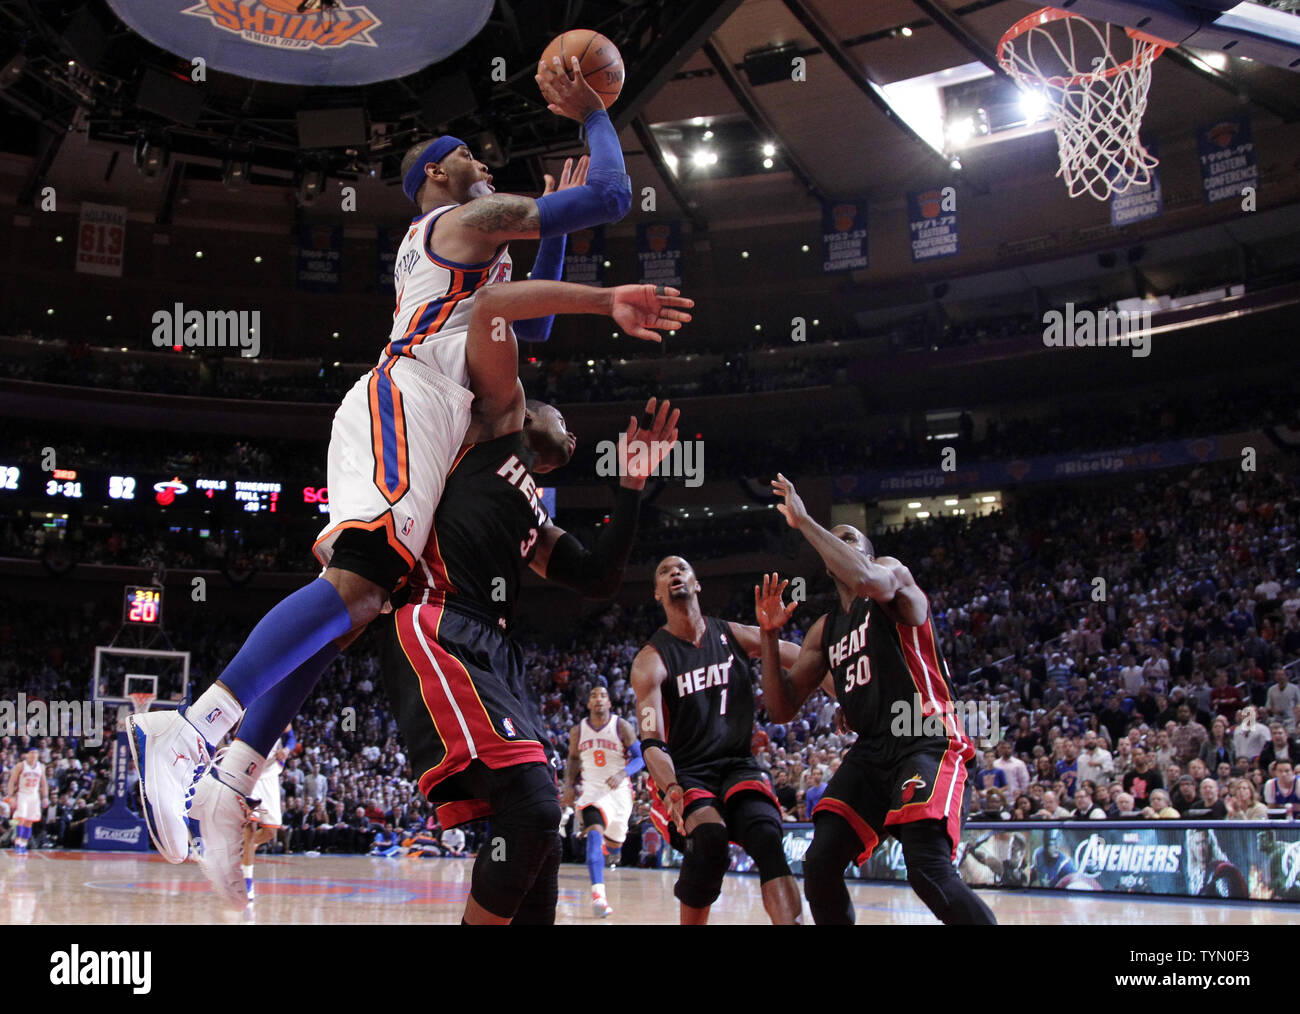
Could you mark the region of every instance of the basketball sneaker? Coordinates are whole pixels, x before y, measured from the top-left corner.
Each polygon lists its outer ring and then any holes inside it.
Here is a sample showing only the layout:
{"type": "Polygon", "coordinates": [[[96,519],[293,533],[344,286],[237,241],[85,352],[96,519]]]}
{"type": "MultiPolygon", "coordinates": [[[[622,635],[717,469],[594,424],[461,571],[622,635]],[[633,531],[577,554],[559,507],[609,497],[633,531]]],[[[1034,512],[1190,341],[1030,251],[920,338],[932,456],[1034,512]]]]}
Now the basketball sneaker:
{"type": "Polygon", "coordinates": [[[216,768],[207,768],[191,789],[186,802],[189,830],[194,839],[200,867],[220,901],[232,908],[242,908],[250,902],[242,865],[244,827],[251,820],[260,801],[246,797],[219,779],[216,768]]]}
{"type": "Polygon", "coordinates": [[[138,773],[142,812],[155,847],[170,863],[184,863],[189,854],[189,834],[185,817],[186,794],[201,770],[210,764],[210,755],[203,738],[178,710],[166,710],[130,715],[127,719],[129,748],[138,773]]]}
{"type": "Polygon", "coordinates": [[[592,906],[593,914],[598,918],[605,918],[613,914],[613,909],[608,903],[603,893],[595,888],[593,888],[592,897],[592,906]]]}

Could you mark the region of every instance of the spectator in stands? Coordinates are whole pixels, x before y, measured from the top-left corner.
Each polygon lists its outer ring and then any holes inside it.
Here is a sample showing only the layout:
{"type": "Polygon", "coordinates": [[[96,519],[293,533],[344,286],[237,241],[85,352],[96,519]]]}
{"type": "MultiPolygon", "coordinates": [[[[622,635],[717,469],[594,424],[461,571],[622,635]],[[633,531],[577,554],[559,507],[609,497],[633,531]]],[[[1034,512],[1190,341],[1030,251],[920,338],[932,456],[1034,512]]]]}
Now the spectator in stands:
{"type": "Polygon", "coordinates": [[[1057,794],[1051,790],[1045,790],[1043,794],[1042,805],[1032,816],[1039,819],[1056,820],[1066,819],[1070,816],[1069,812],[1059,805],[1057,794]]]}
{"type": "Polygon", "coordinates": [[[1162,789],[1165,783],[1159,771],[1155,769],[1148,751],[1142,747],[1135,747],[1132,752],[1133,768],[1123,776],[1122,783],[1124,790],[1133,796],[1135,804],[1139,807],[1146,806],[1151,792],[1156,789],[1162,789]]]}
{"type": "Polygon", "coordinates": [[[1300,742],[1294,737],[1288,735],[1286,728],[1279,720],[1269,724],[1270,741],[1260,750],[1258,758],[1260,767],[1267,772],[1278,759],[1289,759],[1294,764],[1300,761],[1300,742]]]}
{"type": "Polygon", "coordinates": [[[795,811],[797,803],[797,792],[789,783],[789,777],[785,767],[776,768],[774,780],[774,790],[785,821],[795,821],[797,817],[795,811]]]}
{"type": "Polygon", "coordinates": [[[1079,780],[1078,759],[1078,749],[1075,741],[1071,738],[1063,738],[1060,744],[1061,750],[1061,759],[1056,762],[1055,767],[1056,775],[1064,784],[1065,793],[1067,797],[1072,796],[1079,780]]]}
{"type": "Polygon", "coordinates": [[[1147,819],[1179,819],[1181,815],[1172,805],[1168,792],[1163,789],[1155,789],[1150,792],[1149,803],[1142,811],[1142,816],[1147,819]]]}
{"type": "Polygon", "coordinates": [[[981,794],[982,808],[972,816],[971,820],[984,821],[994,821],[1010,819],[1005,796],[998,788],[989,788],[981,794]]]}
{"type": "Polygon", "coordinates": [[[1075,809],[1072,819],[1087,820],[1100,820],[1106,818],[1106,813],[1101,807],[1097,805],[1088,789],[1081,786],[1074,795],[1075,809]]]}
{"type": "Polygon", "coordinates": [[[809,771],[809,784],[804,793],[805,820],[811,820],[814,809],[826,791],[826,787],[823,783],[822,769],[818,766],[813,766],[809,771]]]}
{"type": "Polygon", "coordinates": [[[1204,726],[1194,720],[1190,707],[1184,703],[1177,707],[1177,718],[1178,726],[1171,736],[1171,744],[1174,749],[1177,762],[1184,766],[1194,757],[1198,756],[1202,746],[1208,741],[1208,733],[1204,726]]]}
{"type": "Polygon", "coordinates": [[[982,755],[983,764],[976,772],[974,782],[976,789],[982,791],[992,788],[1003,789],[1007,787],[1007,780],[1004,771],[996,765],[995,752],[991,750],[985,750],[982,755]]]}
{"type": "Polygon", "coordinates": [[[1034,802],[1028,794],[1021,794],[1016,797],[1012,817],[1013,820],[1025,820],[1031,817],[1034,811],[1034,802]]]}
{"type": "Polygon", "coordinates": [[[1200,819],[1221,820],[1226,818],[1227,811],[1218,782],[1212,778],[1205,778],[1200,785],[1200,794],[1197,809],[1209,811],[1201,815],[1200,819]]]}
{"type": "Polygon", "coordinates": [[[1013,755],[1011,740],[1003,739],[997,745],[997,758],[993,765],[1004,773],[1006,791],[1013,797],[1017,797],[1027,789],[1030,781],[1029,771],[1024,761],[1013,755]]]}
{"type": "Polygon", "coordinates": [[[1221,715],[1215,718],[1210,728],[1210,737],[1201,749],[1199,757],[1211,771],[1216,771],[1220,763],[1232,764],[1235,759],[1235,751],[1229,733],[1229,719],[1221,715]]]}
{"type": "Polygon", "coordinates": [[[1189,774],[1180,777],[1174,787],[1174,791],[1170,801],[1181,817],[1186,817],[1189,810],[1197,808],[1199,799],[1196,780],[1189,774]]]}
{"type": "Polygon", "coordinates": [[[1227,812],[1227,819],[1252,820],[1263,820],[1268,818],[1267,807],[1259,801],[1255,785],[1247,778],[1237,778],[1230,783],[1225,801],[1227,812]]]}
{"type": "Polygon", "coordinates": [[[1300,689],[1290,682],[1286,669],[1279,665],[1274,671],[1274,685],[1269,689],[1267,697],[1267,708],[1271,721],[1275,720],[1281,722],[1289,735],[1296,732],[1296,709],[1300,704],[1300,689]]]}
{"type": "Polygon", "coordinates": [[[1129,792],[1121,791],[1114,794],[1112,805],[1107,812],[1108,818],[1117,820],[1130,819],[1136,814],[1136,804],[1133,796],[1129,792]]]}
{"type": "Polygon", "coordinates": [[[451,857],[463,857],[467,854],[466,849],[466,837],[464,831],[458,827],[453,827],[442,831],[440,842],[444,854],[451,857]]]}
{"type": "MultiPolygon", "coordinates": [[[[1254,706],[1246,706],[1238,717],[1237,723],[1232,735],[1234,753],[1239,760],[1252,762],[1261,756],[1261,751],[1270,743],[1270,733],[1256,718],[1256,710],[1254,706]]],[[[1283,727],[1282,738],[1285,743],[1285,727],[1283,727]]]]}
{"type": "Polygon", "coordinates": [[[1111,753],[1102,746],[1096,731],[1090,729],[1084,734],[1083,749],[1079,755],[1077,765],[1078,775],[1081,781],[1108,782],[1114,776],[1115,766],[1111,753]]]}
{"type": "Polygon", "coordinates": [[[1263,794],[1263,801],[1269,809],[1286,807],[1288,817],[1292,816],[1295,810],[1300,804],[1300,793],[1297,788],[1292,761],[1284,758],[1274,762],[1270,770],[1274,776],[1265,783],[1263,794]]]}

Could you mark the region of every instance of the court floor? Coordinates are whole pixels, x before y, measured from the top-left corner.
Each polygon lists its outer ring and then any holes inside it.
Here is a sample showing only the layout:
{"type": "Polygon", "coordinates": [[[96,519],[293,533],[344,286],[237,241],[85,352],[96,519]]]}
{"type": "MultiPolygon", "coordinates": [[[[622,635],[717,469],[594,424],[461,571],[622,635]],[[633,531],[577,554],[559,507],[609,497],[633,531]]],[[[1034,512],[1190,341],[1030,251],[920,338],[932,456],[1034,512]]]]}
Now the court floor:
{"type": "MultiPolygon", "coordinates": [[[[387,859],[356,856],[260,857],[256,868],[258,900],[249,913],[228,914],[216,904],[197,865],[172,866],[154,854],[42,851],[18,859],[8,849],[0,853],[0,924],[193,924],[214,922],[284,924],[458,923],[467,893],[472,861],[464,859],[387,859]]],[[[1003,924],[1279,924],[1300,921],[1298,906],[1274,903],[1232,903],[1036,892],[981,891],[1003,924]]],[[[602,921],[591,914],[589,884],[584,866],[566,864],[561,870],[558,924],[671,924],[677,922],[677,904],[671,893],[677,871],[620,869],[607,872],[607,892],[615,914],[602,921]]],[[[859,924],[932,924],[936,921],[906,885],[854,883],[851,887],[859,924]]],[[[766,922],[756,876],[730,874],[710,919],[713,924],[760,924],[766,922]]]]}

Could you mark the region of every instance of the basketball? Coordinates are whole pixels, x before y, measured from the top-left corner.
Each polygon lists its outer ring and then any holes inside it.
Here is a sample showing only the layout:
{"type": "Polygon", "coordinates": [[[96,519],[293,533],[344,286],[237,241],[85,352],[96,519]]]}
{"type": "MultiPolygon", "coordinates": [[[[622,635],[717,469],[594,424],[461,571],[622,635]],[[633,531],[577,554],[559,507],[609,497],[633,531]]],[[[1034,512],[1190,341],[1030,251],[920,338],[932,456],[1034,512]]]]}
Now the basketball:
{"type": "Polygon", "coordinates": [[[600,33],[585,29],[575,29],[563,33],[548,43],[539,60],[538,73],[556,73],[552,59],[558,56],[566,72],[570,69],[572,56],[579,59],[581,73],[591,88],[599,94],[606,108],[610,107],[620,94],[624,79],[624,67],[621,55],[612,41],[600,33]]]}

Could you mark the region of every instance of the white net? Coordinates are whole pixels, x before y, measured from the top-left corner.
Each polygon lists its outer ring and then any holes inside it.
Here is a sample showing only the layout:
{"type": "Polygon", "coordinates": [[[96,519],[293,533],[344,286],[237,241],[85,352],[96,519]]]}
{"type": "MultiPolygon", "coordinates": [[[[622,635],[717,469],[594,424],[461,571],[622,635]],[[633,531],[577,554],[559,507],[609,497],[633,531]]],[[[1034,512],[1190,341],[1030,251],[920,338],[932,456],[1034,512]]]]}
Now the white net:
{"type": "Polygon", "coordinates": [[[1152,64],[1167,44],[1144,34],[1105,23],[1099,25],[1085,18],[1046,7],[1013,26],[1002,38],[998,52],[999,63],[1021,88],[1042,96],[1056,132],[1060,162],[1059,176],[1065,177],[1071,198],[1087,193],[1102,201],[1135,185],[1149,185],[1157,159],[1142,146],[1139,134],[1150,85],[1152,64]]]}

